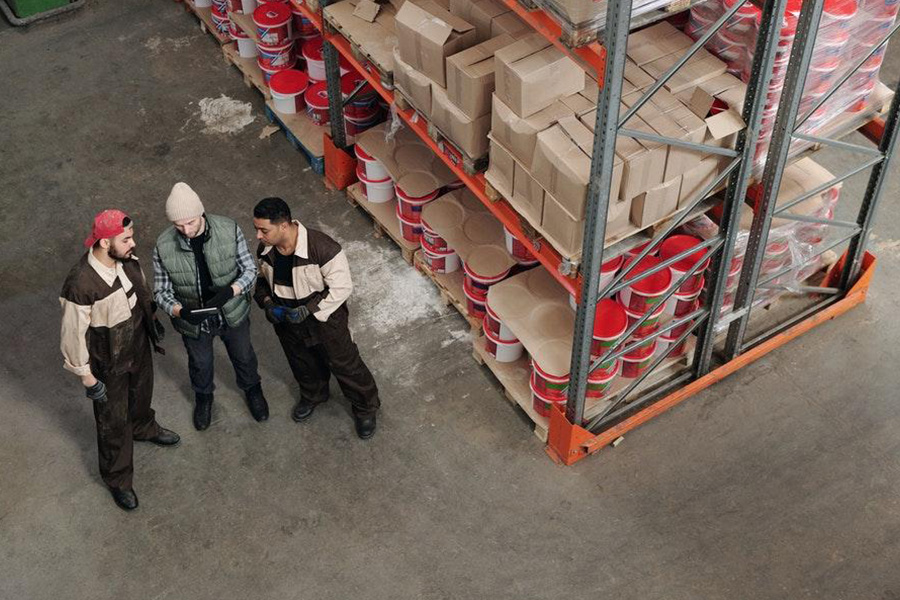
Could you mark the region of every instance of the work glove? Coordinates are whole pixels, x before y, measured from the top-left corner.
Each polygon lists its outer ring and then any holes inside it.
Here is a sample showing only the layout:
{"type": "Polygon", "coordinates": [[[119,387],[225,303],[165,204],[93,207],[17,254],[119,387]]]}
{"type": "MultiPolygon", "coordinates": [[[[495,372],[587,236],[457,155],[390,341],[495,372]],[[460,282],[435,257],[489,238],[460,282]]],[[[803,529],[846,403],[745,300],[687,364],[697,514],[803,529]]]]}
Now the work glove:
{"type": "Polygon", "coordinates": [[[211,307],[222,308],[228,301],[234,297],[234,290],[229,286],[228,286],[217,290],[216,290],[214,295],[206,304],[207,307],[211,307]]]}
{"type": "Polygon", "coordinates": [[[264,307],[266,318],[271,324],[277,324],[285,321],[286,314],[288,310],[287,307],[276,305],[271,300],[267,300],[264,304],[264,307]]]}
{"type": "Polygon", "coordinates": [[[89,399],[101,403],[107,402],[107,389],[105,385],[102,381],[99,380],[92,386],[85,388],[86,395],[89,399]]]}
{"type": "Polygon", "coordinates": [[[305,306],[301,305],[301,306],[287,310],[285,316],[285,321],[289,323],[296,324],[302,323],[310,315],[310,311],[305,306]]]}
{"type": "Polygon", "coordinates": [[[184,320],[193,325],[198,325],[204,322],[210,315],[206,314],[198,314],[191,309],[189,309],[182,307],[180,314],[180,318],[184,320]]]}

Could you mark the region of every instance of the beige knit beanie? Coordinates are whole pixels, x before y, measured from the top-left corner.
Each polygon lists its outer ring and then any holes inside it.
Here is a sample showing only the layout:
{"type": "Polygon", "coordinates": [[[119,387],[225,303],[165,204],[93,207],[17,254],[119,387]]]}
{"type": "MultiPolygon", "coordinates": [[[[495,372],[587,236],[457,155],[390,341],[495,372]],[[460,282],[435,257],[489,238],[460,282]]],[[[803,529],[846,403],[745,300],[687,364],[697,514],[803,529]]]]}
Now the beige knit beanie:
{"type": "Polygon", "coordinates": [[[174,222],[181,220],[194,218],[202,215],[205,211],[202,203],[198,195],[185,183],[179,182],[174,185],[166,202],[166,215],[169,221],[174,222]]]}

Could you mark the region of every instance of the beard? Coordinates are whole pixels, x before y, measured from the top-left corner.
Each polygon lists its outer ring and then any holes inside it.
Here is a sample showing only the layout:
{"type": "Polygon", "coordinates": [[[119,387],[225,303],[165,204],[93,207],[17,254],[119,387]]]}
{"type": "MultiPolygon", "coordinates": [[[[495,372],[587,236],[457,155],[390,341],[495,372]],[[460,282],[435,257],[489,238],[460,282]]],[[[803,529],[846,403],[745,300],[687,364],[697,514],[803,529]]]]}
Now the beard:
{"type": "Polygon", "coordinates": [[[115,248],[111,246],[108,250],[108,255],[112,258],[121,262],[130,259],[133,255],[133,249],[130,249],[122,253],[121,253],[115,248]]]}

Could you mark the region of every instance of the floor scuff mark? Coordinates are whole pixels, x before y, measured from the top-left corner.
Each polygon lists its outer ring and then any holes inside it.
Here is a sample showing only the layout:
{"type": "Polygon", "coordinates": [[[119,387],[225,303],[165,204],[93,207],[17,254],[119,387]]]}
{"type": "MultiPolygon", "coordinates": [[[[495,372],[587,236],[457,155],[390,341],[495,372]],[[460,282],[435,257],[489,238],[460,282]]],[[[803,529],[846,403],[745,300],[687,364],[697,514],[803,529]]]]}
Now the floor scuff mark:
{"type": "Polygon", "coordinates": [[[252,104],[232,99],[223,94],[218,98],[203,98],[198,103],[200,110],[200,117],[205,126],[202,132],[209,134],[236,134],[255,121],[256,117],[252,113],[252,104]]]}

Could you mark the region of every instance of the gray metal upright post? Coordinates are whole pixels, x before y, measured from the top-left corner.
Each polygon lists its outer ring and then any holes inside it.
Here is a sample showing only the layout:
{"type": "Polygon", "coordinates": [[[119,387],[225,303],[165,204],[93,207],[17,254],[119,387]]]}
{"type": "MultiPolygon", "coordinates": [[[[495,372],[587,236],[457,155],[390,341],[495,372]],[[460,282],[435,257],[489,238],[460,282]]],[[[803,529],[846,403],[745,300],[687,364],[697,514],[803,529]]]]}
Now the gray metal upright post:
{"type": "MultiPolygon", "coordinates": [[[[346,132],[343,111],[343,97],[341,89],[341,79],[339,53],[335,47],[329,41],[323,41],[323,57],[325,68],[329,107],[329,115],[332,141],[336,147],[343,149],[347,147],[346,132]]],[[[321,0],[320,4],[323,9],[332,2],[328,0],[321,0]]],[[[323,18],[323,26],[327,26],[323,18]]]]}
{"type": "Polygon", "coordinates": [[[707,304],[711,311],[709,319],[699,328],[695,364],[695,374],[699,377],[709,373],[716,334],[716,325],[724,298],[725,288],[739,228],[740,212],[752,174],[755,151],[779,42],[786,0],[768,0],[763,7],[763,13],[744,104],[743,117],[747,127],[739,133],[735,148],[742,158],[739,168],[730,176],[723,205],[723,214],[720,225],[720,233],[724,240],[723,250],[713,258],[709,274],[707,304]]]}
{"type": "Polygon", "coordinates": [[[735,297],[734,310],[741,315],[730,324],[725,346],[725,360],[731,360],[739,354],[748,325],[758,277],[763,259],[777,196],[788,157],[796,120],[813,51],[824,0],[809,0],[803,3],[786,75],[763,175],[763,191],[752,224],[744,263],[735,297]]]}
{"type": "Polygon", "coordinates": [[[604,45],[607,54],[603,84],[598,101],[590,180],[583,237],[582,287],[580,300],[576,313],[566,413],[567,419],[577,425],[582,425],[588,376],[590,372],[592,336],[599,293],[600,272],[602,263],[608,207],[612,181],[627,44],[633,0],[608,0],[604,45]]]}
{"type": "Polygon", "coordinates": [[[883,135],[879,145],[879,150],[882,154],[882,160],[873,167],[857,219],[857,224],[861,230],[857,236],[850,243],[847,254],[839,285],[840,289],[844,292],[848,291],[855,281],[861,268],[862,260],[865,253],[869,234],[883,189],[885,180],[888,175],[893,155],[896,150],[899,138],[898,127],[900,119],[900,81],[895,89],[883,135]]]}

